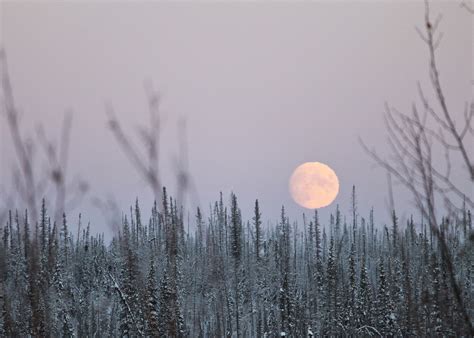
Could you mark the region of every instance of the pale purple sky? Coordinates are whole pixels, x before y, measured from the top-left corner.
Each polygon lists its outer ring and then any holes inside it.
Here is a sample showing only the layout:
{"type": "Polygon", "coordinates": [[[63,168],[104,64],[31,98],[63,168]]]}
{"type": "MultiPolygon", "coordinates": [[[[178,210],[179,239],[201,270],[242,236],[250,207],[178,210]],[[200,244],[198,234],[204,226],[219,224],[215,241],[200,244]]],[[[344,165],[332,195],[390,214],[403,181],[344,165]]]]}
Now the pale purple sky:
{"type": "MultiPolygon", "coordinates": [[[[208,206],[222,190],[226,199],[232,190],[236,193],[245,216],[249,217],[255,198],[259,198],[265,219],[277,220],[281,204],[285,205],[291,217],[300,219],[304,210],[293,202],[288,192],[288,180],[294,168],[303,162],[316,161],[325,163],[334,169],[340,179],[340,193],[333,205],[321,211],[321,218],[326,221],[338,202],[343,212],[349,212],[351,186],[355,184],[358,192],[360,214],[365,217],[373,205],[379,222],[387,219],[386,199],[387,193],[386,176],[380,168],[376,168],[358,144],[359,136],[382,152],[386,150],[383,121],[384,101],[406,111],[417,98],[417,80],[429,90],[427,51],[414,29],[415,25],[422,27],[424,12],[422,2],[357,2],[271,3],[267,2],[225,3],[108,2],[83,2],[51,3],[1,2],[0,7],[0,39],[7,52],[12,82],[25,125],[29,127],[40,121],[56,136],[65,110],[71,108],[75,113],[70,167],[72,176],[79,173],[92,185],[92,194],[98,196],[114,195],[125,211],[138,195],[146,212],[151,207],[151,198],[145,185],[125,158],[106,126],[104,102],[112,103],[119,117],[131,132],[148,118],[144,82],[151,81],[162,94],[165,119],[162,154],[162,167],[165,184],[173,190],[174,182],[172,158],[176,152],[176,126],[180,116],[187,119],[191,172],[207,215],[208,206]]],[[[466,101],[471,98],[473,30],[472,17],[454,1],[433,3],[433,14],[443,13],[441,28],[445,35],[439,50],[439,62],[449,104],[453,111],[461,112],[466,101]]],[[[8,183],[10,141],[3,118],[0,123],[1,143],[0,183],[8,183]]],[[[98,213],[88,201],[79,210],[89,216],[97,230],[104,230],[98,213]]],[[[408,212],[407,194],[396,189],[396,205],[408,212]]]]}

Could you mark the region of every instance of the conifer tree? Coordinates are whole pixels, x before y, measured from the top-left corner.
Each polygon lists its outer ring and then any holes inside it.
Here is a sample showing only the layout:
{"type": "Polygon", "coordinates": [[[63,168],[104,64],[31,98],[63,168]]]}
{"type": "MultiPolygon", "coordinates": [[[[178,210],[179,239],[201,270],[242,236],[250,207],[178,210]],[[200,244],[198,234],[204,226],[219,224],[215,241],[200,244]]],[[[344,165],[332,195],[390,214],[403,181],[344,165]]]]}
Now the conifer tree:
{"type": "Polygon", "coordinates": [[[158,308],[157,283],[155,275],[155,265],[153,255],[150,262],[150,266],[147,283],[146,304],[146,335],[150,337],[155,337],[159,336],[159,327],[158,308]]]}
{"type": "Polygon", "coordinates": [[[367,268],[366,263],[366,253],[364,249],[360,265],[360,277],[358,289],[358,304],[357,309],[359,314],[358,323],[357,321],[359,327],[372,325],[372,293],[371,286],[369,280],[367,268]]]}
{"type": "Polygon", "coordinates": [[[237,199],[236,195],[232,193],[231,196],[231,252],[234,264],[234,310],[236,326],[236,333],[238,337],[240,334],[240,317],[239,300],[240,296],[239,287],[239,274],[241,259],[242,241],[241,243],[242,227],[241,220],[239,211],[237,203],[237,199]]]}
{"type": "MultiPolygon", "coordinates": [[[[394,211],[390,227],[378,227],[370,210],[368,228],[363,217],[352,212],[352,228],[337,208],[327,223],[319,221],[317,210],[311,220],[300,229],[297,220],[291,223],[283,207],[279,220],[263,229],[259,202],[256,201],[252,219],[244,223],[235,195],[231,195],[228,209],[220,199],[213,204],[207,219],[199,208],[196,217],[196,231],[188,230],[183,236],[183,212],[164,189],[163,212],[158,212],[155,203],[146,227],[136,199],[129,215],[123,216],[120,231],[107,243],[102,234],[91,234],[93,227],[81,228],[73,239],[65,213],[62,224],[51,223],[44,203],[37,219],[30,219],[27,210],[22,218],[10,211],[5,224],[0,226],[0,336],[92,336],[100,334],[114,336],[226,337],[304,336],[469,336],[440,251],[439,238],[430,235],[427,223],[416,224],[411,216],[404,231],[395,231],[394,211]],[[36,224],[32,233],[30,224],[36,224]]],[[[473,251],[469,234],[471,225],[469,209],[443,218],[442,231],[454,262],[454,267],[466,307],[472,307],[473,251]]]]}
{"type": "Polygon", "coordinates": [[[349,280],[348,297],[346,302],[347,306],[345,310],[347,314],[346,317],[346,322],[350,333],[353,334],[356,324],[356,307],[357,301],[356,294],[357,296],[356,273],[356,265],[355,258],[356,260],[355,254],[356,256],[355,247],[354,241],[351,245],[349,260],[349,280]]]}
{"type": "Polygon", "coordinates": [[[262,234],[261,223],[262,225],[261,217],[261,213],[260,211],[258,199],[256,199],[255,203],[253,220],[255,229],[255,256],[258,263],[260,260],[261,243],[262,239],[262,234]]]}
{"type": "Polygon", "coordinates": [[[398,237],[398,218],[396,214],[395,210],[392,210],[392,243],[393,251],[395,254],[399,251],[397,251],[398,237]]]}
{"type": "Polygon", "coordinates": [[[380,333],[383,335],[387,335],[392,336],[396,334],[395,329],[395,324],[396,318],[388,284],[386,277],[383,257],[381,257],[379,262],[378,277],[378,286],[376,302],[376,309],[377,321],[380,333]]]}
{"type": "Polygon", "coordinates": [[[326,310],[325,321],[325,326],[324,335],[331,335],[335,334],[337,325],[336,310],[337,312],[337,276],[336,259],[334,249],[334,237],[331,235],[330,242],[327,263],[326,273],[325,280],[326,287],[325,292],[325,306],[326,310]]]}
{"type": "Polygon", "coordinates": [[[196,240],[198,252],[198,254],[201,254],[202,252],[203,238],[203,229],[204,225],[202,216],[200,208],[198,206],[196,216],[196,224],[197,228],[196,235],[196,240]]]}
{"type": "MultiPolygon", "coordinates": [[[[182,312],[179,297],[179,290],[178,286],[179,280],[178,254],[179,250],[178,245],[178,228],[180,220],[177,211],[176,204],[173,204],[173,201],[170,197],[169,214],[165,219],[166,249],[167,260],[160,284],[160,294],[159,301],[160,305],[159,314],[159,328],[160,336],[166,336],[179,337],[183,335],[183,323],[182,312]]],[[[164,210],[166,210],[166,203],[164,203],[164,210]]]]}

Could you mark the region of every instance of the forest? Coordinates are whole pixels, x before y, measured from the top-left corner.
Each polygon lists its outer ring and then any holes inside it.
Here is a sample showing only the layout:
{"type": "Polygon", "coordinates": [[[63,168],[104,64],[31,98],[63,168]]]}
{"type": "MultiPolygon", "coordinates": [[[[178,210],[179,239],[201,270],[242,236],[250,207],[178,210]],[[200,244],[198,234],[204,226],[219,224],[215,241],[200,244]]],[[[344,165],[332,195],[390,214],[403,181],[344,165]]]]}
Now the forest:
{"type": "MultiPolygon", "coordinates": [[[[368,156],[387,176],[388,212],[372,208],[368,213],[359,211],[358,202],[381,197],[358,196],[353,185],[349,210],[344,211],[337,205],[330,205],[331,215],[324,220],[315,209],[297,219],[291,219],[283,206],[279,215],[267,213],[255,198],[253,210],[241,210],[236,194],[225,195],[221,192],[207,207],[198,200],[198,189],[191,172],[184,119],[178,122],[178,142],[163,136],[165,115],[161,112],[159,90],[146,89],[149,119],[136,118],[141,123],[134,134],[109,103],[105,108],[106,126],[129,164],[153,197],[141,201],[128,191],[133,205],[125,212],[113,198],[103,198],[81,173],[74,177],[69,164],[71,136],[72,113],[65,113],[57,138],[45,128],[51,121],[45,120],[31,133],[27,127],[35,115],[24,114],[14,95],[5,49],[0,47],[0,125],[9,135],[9,157],[2,164],[12,170],[0,186],[0,337],[356,337],[474,337],[474,231],[472,223],[474,170],[474,101],[472,97],[472,80],[468,83],[471,96],[456,106],[451,98],[459,89],[451,80],[448,91],[443,84],[436,51],[443,35],[439,28],[442,16],[430,17],[430,1],[425,1],[425,18],[416,30],[426,50],[428,85],[418,82],[416,95],[408,109],[402,110],[386,102],[384,113],[386,142],[378,141],[379,153],[362,134],[358,141],[368,156]],[[176,186],[165,190],[163,174],[163,143],[176,144],[178,149],[170,162],[176,186]],[[85,222],[87,211],[85,197],[104,213],[104,221],[85,222]],[[398,194],[396,199],[411,203],[413,209],[395,207],[394,186],[403,188],[408,195],[398,194]],[[114,229],[110,239],[99,232],[108,225],[114,229]],[[152,202],[151,211],[140,207],[152,202]],[[187,200],[193,207],[185,208],[187,200]]],[[[223,171],[223,175],[239,189],[239,182],[258,181],[251,177],[235,177],[223,171]]],[[[352,138],[348,147],[329,149],[342,159],[354,150],[352,138]]],[[[248,147],[230,153],[249,167],[248,147]]],[[[474,6],[469,2],[461,2],[462,13],[474,16],[474,6]]],[[[224,125],[207,127],[223,130],[222,143],[231,124],[223,117],[224,125]]],[[[101,168],[107,175],[124,163],[110,162],[108,168],[101,168]]],[[[313,143],[307,141],[311,156],[320,156],[313,143]]],[[[81,160],[88,167],[89,150],[83,150],[81,160]]],[[[81,139],[91,137],[89,130],[80,130],[81,139]]],[[[275,146],[282,161],[289,161],[282,150],[275,146]]],[[[346,159],[347,171],[359,165],[346,159]]],[[[98,150],[104,158],[114,150],[98,150]]],[[[365,173],[369,184],[380,184],[365,173]]],[[[351,115],[365,109],[355,105],[351,115]]],[[[330,125],[310,129],[312,134],[330,125]]],[[[222,155],[216,150],[213,160],[222,155]]],[[[271,137],[261,133],[260,140],[271,137]]],[[[278,138],[289,139],[283,132],[278,138]]],[[[352,89],[361,86],[355,81],[352,89]]]]}
{"type": "Polygon", "coordinates": [[[378,224],[373,209],[366,219],[358,214],[355,188],[353,188],[351,214],[346,218],[337,207],[328,221],[319,219],[317,209],[301,223],[288,219],[282,206],[278,224],[263,224],[264,214],[256,199],[253,218],[248,221],[242,219],[236,195],[232,194],[228,200],[222,196],[211,206],[207,214],[198,208],[194,217],[186,216],[164,187],[161,202],[156,202],[148,217],[140,208],[138,200],[122,218],[120,230],[109,244],[102,235],[93,235],[90,225],[63,215],[62,224],[52,224],[44,199],[37,220],[28,218],[28,211],[10,211],[3,227],[0,250],[1,306],[0,332],[2,336],[73,337],[121,336],[126,337],[215,337],[408,336],[469,336],[469,328],[464,319],[467,311],[473,312],[474,249],[471,211],[465,208],[455,218],[443,218],[439,231],[448,246],[455,270],[454,276],[462,294],[463,305],[456,302],[452,283],[438,241],[423,218],[412,217],[404,224],[400,224],[395,210],[390,225],[378,224]],[[70,231],[72,223],[78,228],[77,234],[70,231]]]}

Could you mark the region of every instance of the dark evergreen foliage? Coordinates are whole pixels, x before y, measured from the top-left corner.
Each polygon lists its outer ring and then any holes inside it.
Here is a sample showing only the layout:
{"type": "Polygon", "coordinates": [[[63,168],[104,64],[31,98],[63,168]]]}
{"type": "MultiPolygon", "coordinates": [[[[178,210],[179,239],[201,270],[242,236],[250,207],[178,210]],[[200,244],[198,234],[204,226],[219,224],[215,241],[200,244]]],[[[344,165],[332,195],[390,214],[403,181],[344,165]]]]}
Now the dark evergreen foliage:
{"type": "MultiPolygon", "coordinates": [[[[145,220],[138,199],[129,214],[123,216],[119,233],[107,244],[102,235],[91,235],[89,225],[84,229],[79,216],[77,235],[72,234],[70,220],[64,214],[61,226],[50,223],[46,200],[42,203],[38,221],[30,219],[27,211],[21,216],[16,212],[10,212],[1,230],[0,255],[0,336],[20,336],[69,337],[73,336],[226,337],[379,336],[469,336],[453,293],[436,238],[425,223],[416,223],[412,217],[403,225],[393,210],[391,229],[376,224],[372,210],[367,222],[357,211],[354,188],[349,226],[338,206],[326,225],[319,218],[317,213],[299,230],[297,222],[290,222],[283,207],[277,224],[264,226],[258,200],[250,222],[243,222],[235,193],[231,196],[228,210],[221,195],[206,215],[198,208],[191,233],[185,232],[183,212],[164,190],[161,210],[154,203],[149,220],[145,220]]],[[[471,213],[464,209],[459,216],[443,219],[442,230],[455,263],[456,278],[461,286],[466,307],[472,312],[474,308],[472,289],[474,273],[474,256],[471,213]]]]}

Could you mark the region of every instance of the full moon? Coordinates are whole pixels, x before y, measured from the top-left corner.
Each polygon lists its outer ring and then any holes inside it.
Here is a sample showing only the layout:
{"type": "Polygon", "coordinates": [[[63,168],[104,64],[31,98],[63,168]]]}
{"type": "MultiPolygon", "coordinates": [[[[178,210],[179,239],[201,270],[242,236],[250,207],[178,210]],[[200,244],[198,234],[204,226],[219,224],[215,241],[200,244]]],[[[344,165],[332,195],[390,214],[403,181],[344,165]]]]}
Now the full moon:
{"type": "Polygon", "coordinates": [[[313,209],[325,207],[331,204],[336,197],[339,191],[339,181],[337,175],[330,167],[325,164],[317,162],[307,162],[297,167],[291,176],[289,183],[289,190],[295,202],[304,207],[309,209],[313,209]]]}

